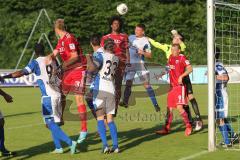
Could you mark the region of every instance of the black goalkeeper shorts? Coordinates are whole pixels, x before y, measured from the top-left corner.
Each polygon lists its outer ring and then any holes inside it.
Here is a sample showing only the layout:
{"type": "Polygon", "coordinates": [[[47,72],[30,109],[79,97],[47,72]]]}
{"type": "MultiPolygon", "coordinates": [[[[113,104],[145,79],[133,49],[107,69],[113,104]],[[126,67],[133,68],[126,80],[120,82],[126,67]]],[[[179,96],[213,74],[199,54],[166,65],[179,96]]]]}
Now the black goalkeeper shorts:
{"type": "Polygon", "coordinates": [[[189,76],[187,76],[183,78],[183,83],[186,87],[187,93],[187,95],[192,94],[193,94],[193,91],[191,81],[189,76]]]}

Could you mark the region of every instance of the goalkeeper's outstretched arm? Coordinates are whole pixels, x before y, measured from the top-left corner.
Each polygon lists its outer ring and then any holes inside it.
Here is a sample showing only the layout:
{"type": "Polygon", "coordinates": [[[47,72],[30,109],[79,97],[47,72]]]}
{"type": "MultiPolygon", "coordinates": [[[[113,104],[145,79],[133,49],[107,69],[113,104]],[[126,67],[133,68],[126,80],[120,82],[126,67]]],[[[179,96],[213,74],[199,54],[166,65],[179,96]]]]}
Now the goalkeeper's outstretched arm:
{"type": "Polygon", "coordinates": [[[163,50],[165,54],[169,49],[170,45],[166,44],[163,44],[156,41],[150,38],[148,38],[149,42],[155,47],[162,50],[162,52],[163,50]]]}

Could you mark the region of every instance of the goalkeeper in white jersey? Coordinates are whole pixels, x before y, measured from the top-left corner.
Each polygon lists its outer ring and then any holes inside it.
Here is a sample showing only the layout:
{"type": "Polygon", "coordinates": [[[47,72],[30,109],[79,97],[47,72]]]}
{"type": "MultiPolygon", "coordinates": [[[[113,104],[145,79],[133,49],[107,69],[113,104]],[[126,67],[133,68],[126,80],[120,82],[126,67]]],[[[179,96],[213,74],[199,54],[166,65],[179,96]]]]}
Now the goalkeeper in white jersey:
{"type": "Polygon", "coordinates": [[[223,142],[220,144],[227,147],[231,147],[233,143],[237,141],[239,137],[238,134],[234,133],[233,129],[232,128],[227,119],[228,115],[228,100],[227,85],[229,78],[227,70],[226,70],[221,62],[219,62],[220,53],[220,49],[218,48],[216,48],[215,55],[216,61],[215,66],[216,82],[215,101],[215,116],[217,121],[218,127],[221,133],[223,138],[223,142]]]}

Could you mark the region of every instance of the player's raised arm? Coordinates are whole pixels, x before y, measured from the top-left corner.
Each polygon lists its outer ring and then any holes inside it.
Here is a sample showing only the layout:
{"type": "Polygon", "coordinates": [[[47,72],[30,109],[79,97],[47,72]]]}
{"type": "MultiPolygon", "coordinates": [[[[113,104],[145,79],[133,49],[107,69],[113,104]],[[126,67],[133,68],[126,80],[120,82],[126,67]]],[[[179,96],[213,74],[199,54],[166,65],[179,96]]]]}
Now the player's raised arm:
{"type": "Polygon", "coordinates": [[[170,47],[171,46],[167,44],[163,44],[156,41],[148,37],[148,39],[151,45],[152,45],[156,48],[161,49],[163,52],[164,50],[164,52],[166,55],[168,51],[170,47]]]}
{"type": "Polygon", "coordinates": [[[3,79],[14,78],[18,78],[24,76],[25,74],[23,70],[19,70],[19,71],[14,72],[7,75],[3,76],[3,79]]]}
{"type": "Polygon", "coordinates": [[[28,75],[34,72],[36,68],[37,63],[36,60],[31,60],[33,61],[30,61],[28,65],[23,69],[9,74],[2,77],[4,79],[14,78],[18,78],[24,76],[24,75],[28,75]]]}
{"type": "MultiPolygon", "coordinates": [[[[24,75],[28,75],[35,72],[38,65],[37,61],[35,60],[31,60],[25,68],[21,70],[11,73],[2,77],[4,79],[14,78],[18,78],[24,76],[24,75]]],[[[36,45],[35,43],[35,48],[34,48],[36,55],[41,56],[39,55],[44,55],[44,48],[42,44],[37,43],[36,45]]]]}
{"type": "Polygon", "coordinates": [[[52,53],[50,54],[51,58],[55,59],[59,53],[58,49],[54,49],[52,53]]]}

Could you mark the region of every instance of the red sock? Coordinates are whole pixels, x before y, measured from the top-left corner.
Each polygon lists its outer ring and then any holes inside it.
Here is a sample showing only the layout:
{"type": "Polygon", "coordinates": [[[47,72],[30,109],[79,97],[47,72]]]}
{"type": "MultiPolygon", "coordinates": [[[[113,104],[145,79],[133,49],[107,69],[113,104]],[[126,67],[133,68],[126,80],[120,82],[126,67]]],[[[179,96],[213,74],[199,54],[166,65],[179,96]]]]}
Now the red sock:
{"type": "Polygon", "coordinates": [[[170,130],[170,126],[173,120],[173,112],[168,111],[167,115],[166,124],[166,129],[169,130],[170,130]]]}
{"type": "Polygon", "coordinates": [[[87,130],[87,113],[86,106],[87,105],[83,104],[78,106],[78,110],[80,118],[81,124],[81,131],[86,132],[87,130]]]}
{"type": "Polygon", "coordinates": [[[181,113],[181,115],[185,124],[186,127],[191,127],[191,125],[189,121],[189,119],[187,113],[185,111],[181,113]]]}

